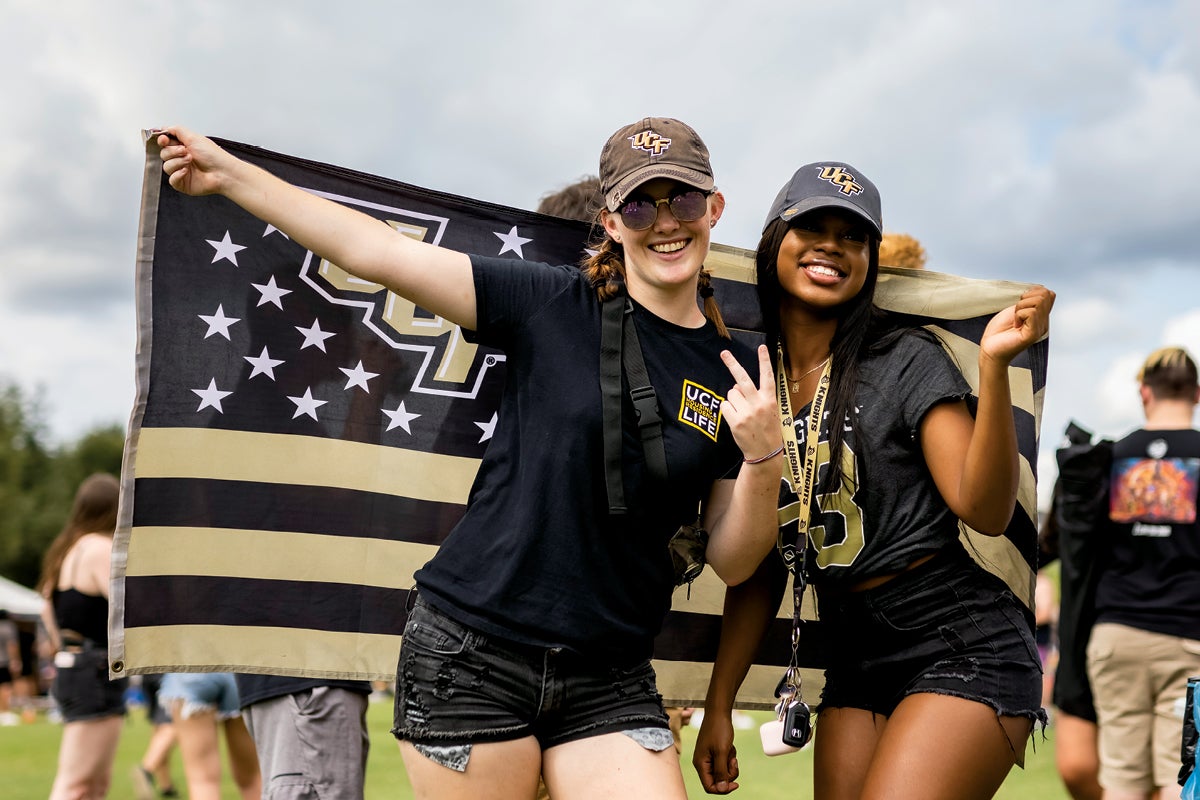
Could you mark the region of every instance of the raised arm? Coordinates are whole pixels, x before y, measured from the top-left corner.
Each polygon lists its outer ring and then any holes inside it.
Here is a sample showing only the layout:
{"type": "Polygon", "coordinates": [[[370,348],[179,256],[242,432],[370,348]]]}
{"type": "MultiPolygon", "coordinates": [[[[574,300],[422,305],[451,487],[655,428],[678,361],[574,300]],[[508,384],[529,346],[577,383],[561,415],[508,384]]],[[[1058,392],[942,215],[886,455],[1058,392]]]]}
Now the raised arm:
{"type": "Polygon", "coordinates": [[[467,329],[475,329],[476,319],[475,293],[469,258],[464,254],[418,241],[396,232],[381,221],[337,203],[316,196],[287,183],[260,168],[235,158],[210,140],[181,127],[164,128],[157,137],[165,170],[173,188],[190,195],[220,194],[257,217],[286,233],[291,239],[356,276],[384,286],[429,311],[467,329]]]}
{"type": "Polygon", "coordinates": [[[776,541],[778,528],[777,503],[783,464],[781,433],[773,370],[768,349],[762,345],[758,348],[759,378],[757,385],[727,350],[721,354],[735,381],[722,405],[722,413],[746,459],[735,480],[720,480],[715,482],[705,508],[705,526],[711,532],[705,558],[720,578],[728,585],[740,583],[752,574],[776,541]]]}
{"type": "Polygon", "coordinates": [[[1041,286],[1026,291],[1015,305],[997,314],[989,323],[981,340],[979,362],[979,404],[973,420],[964,403],[942,403],[929,410],[920,426],[921,443],[927,464],[941,495],[959,518],[973,529],[988,535],[1001,535],[1006,528],[1014,510],[1019,481],[1019,464],[1008,371],[1011,360],[1046,335],[1055,294],[1041,286]]]}

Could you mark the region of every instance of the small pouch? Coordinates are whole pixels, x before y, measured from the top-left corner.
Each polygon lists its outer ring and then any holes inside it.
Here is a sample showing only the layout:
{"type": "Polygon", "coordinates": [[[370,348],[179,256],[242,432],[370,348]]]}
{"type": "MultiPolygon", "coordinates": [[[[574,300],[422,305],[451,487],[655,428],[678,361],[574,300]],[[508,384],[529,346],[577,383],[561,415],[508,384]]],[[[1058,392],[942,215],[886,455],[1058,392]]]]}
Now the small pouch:
{"type": "Polygon", "coordinates": [[[705,553],[708,540],[708,532],[702,527],[699,516],[694,523],[681,526],[670,539],[668,546],[674,570],[675,585],[691,584],[703,571],[705,564],[705,553]]]}

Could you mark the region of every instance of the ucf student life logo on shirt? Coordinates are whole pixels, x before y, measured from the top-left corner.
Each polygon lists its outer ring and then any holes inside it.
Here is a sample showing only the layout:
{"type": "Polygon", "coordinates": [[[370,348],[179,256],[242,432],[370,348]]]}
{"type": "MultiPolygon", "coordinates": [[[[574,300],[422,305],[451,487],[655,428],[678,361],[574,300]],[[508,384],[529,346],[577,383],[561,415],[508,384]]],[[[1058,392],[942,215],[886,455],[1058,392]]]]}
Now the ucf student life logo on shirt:
{"type": "Polygon", "coordinates": [[[678,416],[679,421],[693,427],[713,440],[717,441],[721,419],[720,406],[724,398],[712,391],[690,380],[685,380],[683,385],[681,403],[678,416]]]}

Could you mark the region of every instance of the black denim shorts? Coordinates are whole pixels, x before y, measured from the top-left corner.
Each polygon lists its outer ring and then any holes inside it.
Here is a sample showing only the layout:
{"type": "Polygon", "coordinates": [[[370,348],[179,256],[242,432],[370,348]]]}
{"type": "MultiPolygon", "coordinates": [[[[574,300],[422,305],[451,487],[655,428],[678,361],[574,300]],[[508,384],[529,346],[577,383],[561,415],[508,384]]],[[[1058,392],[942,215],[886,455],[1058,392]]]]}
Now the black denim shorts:
{"type": "Polygon", "coordinates": [[[95,719],[126,714],[124,696],[129,679],[108,680],[107,651],[87,644],[79,652],[60,652],[55,659],[56,669],[51,691],[64,721],[71,722],[95,719]]]}
{"type": "Polygon", "coordinates": [[[927,562],[875,588],[860,592],[834,594],[818,590],[818,613],[831,638],[825,684],[819,709],[834,707],[860,708],[889,717],[903,698],[913,693],[934,693],[955,696],[984,703],[1003,716],[1018,716],[1046,722],[1041,704],[1042,667],[1034,639],[1031,614],[1000,579],[978,566],[963,548],[955,542],[927,562]]]}
{"type": "Polygon", "coordinates": [[[665,746],[673,744],[652,665],[647,659],[627,666],[601,665],[558,648],[548,649],[526,646],[489,636],[447,617],[418,599],[410,614],[402,639],[396,682],[393,735],[420,745],[463,745],[536,736],[543,749],[571,741],[608,733],[661,729],[665,746]]]}

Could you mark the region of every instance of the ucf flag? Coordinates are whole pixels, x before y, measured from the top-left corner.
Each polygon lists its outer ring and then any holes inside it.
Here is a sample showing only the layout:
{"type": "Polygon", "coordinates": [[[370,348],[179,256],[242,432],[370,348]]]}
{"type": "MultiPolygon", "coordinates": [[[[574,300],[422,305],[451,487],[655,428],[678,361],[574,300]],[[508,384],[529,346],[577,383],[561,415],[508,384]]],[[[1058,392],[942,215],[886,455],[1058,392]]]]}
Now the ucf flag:
{"type": "MultiPolygon", "coordinates": [[[[121,509],[114,549],[109,655],[112,676],[172,671],[229,671],[390,680],[394,675],[413,572],[429,559],[462,514],[477,469],[495,427],[505,355],[468,343],[458,328],[374,284],[355,279],[221,197],[185,198],[168,186],[153,136],[145,132],[146,156],[137,259],[138,391],[123,464],[121,509]]],[[[579,263],[589,225],[452,196],[224,140],[227,150],[313,193],[361,210],[406,235],[460,251],[558,264],[579,263]]],[[[930,272],[883,269],[878,303],[934,327],[974,385],[978,339],[988,318],[1023,292],[1021,284],[975,281],[930,272]]],[[[1022,455],[1020,504],[1006,537],[972,536],[977,556],[1031,606],[1036,560],[1035,462],[1048,345],[1044,340],[1013,364],[1014,410],[1022,455]]],[[[708,569],[688,592],[680,589],[655,645],[659,687],[669,705],[702,705],[719,634],[724,587],[708,569]]],[[[754,341],[760,328],[753,285],[753,252],[715,245],[708,261],[723,312],[734,335],[754,341]]],[[[738,700],[741,707],[768,707],[790,653],[790,596],[786,598],[738,700]]],[[[799,647],[803,677],[811,699],[820,688],[824,635],[807,602],[799,647]]]]}

